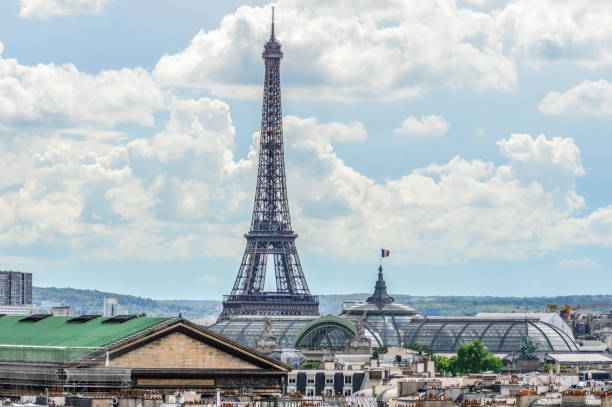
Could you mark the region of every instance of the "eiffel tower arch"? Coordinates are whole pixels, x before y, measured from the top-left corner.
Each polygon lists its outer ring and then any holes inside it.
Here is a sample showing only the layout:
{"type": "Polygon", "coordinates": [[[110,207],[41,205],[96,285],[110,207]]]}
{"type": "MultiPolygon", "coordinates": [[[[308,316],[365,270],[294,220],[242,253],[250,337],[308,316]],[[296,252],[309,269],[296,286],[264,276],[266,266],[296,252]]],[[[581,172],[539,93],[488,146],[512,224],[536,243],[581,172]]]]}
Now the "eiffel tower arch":
{"type": "Polygon", "coordinates": [[[256,315],[267,316],[318,316],[318,297],[310,293],[301,265],[295,243],[298,235],[292,230],[288,203],[284,155],[280,77],[280,62],[283,56],[280,43],[275,39],[274,24],[274,9],[272,9],[271,36],[265,44],[262,55],[265,65],[264,89],[257,182],[250,231],[244,235],[247,241],[242,261],[230,295],[224,295],[223,309],[217,321],[242,316],[256,315]],[[270,258],[273,262],[276,285],[276,292],[265,292],[264,288],[267,263],[270,258]]]}

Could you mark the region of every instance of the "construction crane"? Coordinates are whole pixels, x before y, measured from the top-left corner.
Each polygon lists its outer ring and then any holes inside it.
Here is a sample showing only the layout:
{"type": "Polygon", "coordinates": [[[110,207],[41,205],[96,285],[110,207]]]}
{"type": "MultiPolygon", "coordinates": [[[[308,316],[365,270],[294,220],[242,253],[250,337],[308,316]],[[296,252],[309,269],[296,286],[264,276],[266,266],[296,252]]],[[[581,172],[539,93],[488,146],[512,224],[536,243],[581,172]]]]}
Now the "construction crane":
{"type": "Polygon", "coordinates": [[[559,306],[550,304],[547,304],[547,307],[550,311],[559,310],[561,311],[560,314],[565,320],[565,321],[569,326],[570,322],[570,312],[576,309],[571,306],[567,304],[563,306],[559,306]]]}
{"type": "Polygon", "coordinates": [[[612,307],[612,303],[592,303],[590,304],[566,304],[562,306],[553,305],[551,304],[547,304],[547,308],[552,311],[555,310],[561,310],[560,314],[565,320],[568,325],[570,324],[571,314],[572,312],[577,310],[586,309],[603,308],[612,307]]]}

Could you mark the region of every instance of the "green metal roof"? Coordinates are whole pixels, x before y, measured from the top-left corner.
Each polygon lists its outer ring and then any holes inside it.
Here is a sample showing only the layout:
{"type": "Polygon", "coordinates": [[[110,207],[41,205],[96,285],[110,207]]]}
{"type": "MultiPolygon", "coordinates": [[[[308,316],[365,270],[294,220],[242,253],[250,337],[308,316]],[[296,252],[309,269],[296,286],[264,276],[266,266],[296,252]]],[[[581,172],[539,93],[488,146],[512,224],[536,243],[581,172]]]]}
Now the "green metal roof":
{"type": "Polygon", "coordinates": [[[108,344],[164,321],[169,318],[159,318],[137,317],[122,323],[101,323],[111,317],[99,317],[83,323],[68,323],[67,321],[75,317],[57,317],[51,316],[35,322],[19,322],[26,316],[1,316],[0,321],[0,360],[26,360],[49,361],[63,361],[108,344]]]}
{"type": "Polygon", "coordinates": [[[349,331],[354,335],[358,332],[354,323],[344,318],[329,314],[325,316],[315,319],[311,321],[301,329],[295,337],[294,342],[294,346],[298,346],[298,345],[305,335],[311,330],[326,326],[334,325],[339,326],[349,331]]]}

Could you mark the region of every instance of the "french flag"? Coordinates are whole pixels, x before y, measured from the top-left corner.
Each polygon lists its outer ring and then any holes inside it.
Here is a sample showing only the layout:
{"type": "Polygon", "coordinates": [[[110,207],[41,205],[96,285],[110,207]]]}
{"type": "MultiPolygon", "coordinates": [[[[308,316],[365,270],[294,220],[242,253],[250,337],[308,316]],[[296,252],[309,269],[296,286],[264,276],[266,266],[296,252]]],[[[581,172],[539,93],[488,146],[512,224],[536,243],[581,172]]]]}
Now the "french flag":
{"type": "Polygon", "coordinates": [[[385,249],[381,249],[381,256],[382,258],[390,256],[390,251],[385,249]]]}

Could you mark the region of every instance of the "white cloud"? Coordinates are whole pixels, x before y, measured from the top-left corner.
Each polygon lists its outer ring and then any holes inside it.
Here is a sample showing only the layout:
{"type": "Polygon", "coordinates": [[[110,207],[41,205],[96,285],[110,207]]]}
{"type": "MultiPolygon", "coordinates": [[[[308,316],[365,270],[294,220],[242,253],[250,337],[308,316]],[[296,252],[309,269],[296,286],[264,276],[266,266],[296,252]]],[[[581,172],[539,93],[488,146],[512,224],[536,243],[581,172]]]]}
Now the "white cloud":
{"type": "Polygon", "coordinates": [[[104,7],[111,0],[20,0],[20,7],[19,16],[25,18],[33,18],[46,19],[52,16],[59,15],[69,15],[87,13],[98,13],[102,11],[104,7]]]}
{"type": "Polygon", "coordinates": [[[594,117],[608,117],[612,116],[612,84],[606,80],[601,80],[597,81],[586,81],[561,93],[559,92],[549,92],[539,104],[538,108],[542,113],[555,116],[594,117]]]}
{"type": "Polygon", "coordinates": [[[577,62],[588,67],[612,64],[612,44],[609,40],[612,35],[612,8],[608,1],[593,0],[516,0],[509,3],[502,11],[495,13],[497,27],[503,35],[504,43],[511,53],[527,57],[536,65],[542,62],[567,61],[577,62]]]}
{"type": "Polygon", "coordinates": [[[577,269],[587,269],[598,268],[600,265],[592,259],[587,257],[583,258],[567,259],[562,259],[559,263],[558,267],[562,269],[576,270],[577,269]]]}
{"type": "Polygon", "coordinates": [[[95,76],[81,72],[72,64],[57,65],[53,64],[39,64],[35,66],[20,65],[16,59],[1,57],[3,47],[0,43],[0,120],[5,123],[18,122],[34,122],[39,125],[59,122],[67,125],[90,123],[112,126],[120,122],[132,122],[144,125],[152,125],[154,121],[153,113],[164,106],[164,96],[147,71],[141,68],[102,71],[95,76]]]}
{"type": "Polygon", "coordinates": [[[536,182],[542,186],[548,191],[558,193],[570,202],[572,206],[580,207],[584,205],[583,199],[574,193],[575,179],[585,174],[581,162],[580,151],[571,138],[554,137],[549,139],[545,136],[541,135],[534,139],[529,134],[514,134],[509,139],[501,140],[497,142],[502,154],[509,159],[508,176],[525,184],[536,182]]]}
{"type": "Polygon", "coordinates": [[[52,247],[58,256],[77,257],[81,260],[89,258],[136,258],[163,259],[178,257],[233,255],[244,225],[232,225],[237,213],[251,205],[246,197],[245,172],[253,173],[252,152],[245,160],[234,160],[232,151],[235,132],[231,124],[228,106],[220,101],[200,100],[173,100],[170,119],[165,129],[150,139],[123,140],[119,138],[97,137],[78,138],[63,137],[61,131],[45,137],[12,133],[0,141],[0,151],[5,157],[0,166],[4,176],[0,184],[0,247],[24,246],[31,247],[52,247]]]}
{"type": "MultiPolygon", "coordinates": [[[[285,55],[282,66],[283,84],[286,97],[307,100],[353,101],[358,100],[393,100],[417,97],[431,90],[440,88],[507,91],[516,89],[518,81],[515,60],[523,61],[528,67],[571,62],[591,69],[612,64],[612,9],[607,1],[569,0],[516,1],[482,0],[389,1],[383,8],[374,3],[330,3],[319,0],[279,0],[276,4],[278,9],[277,35],[284,47],[285,55]]],[[[221,97],[242,98],[260,98],[261,46],[269,34],[269,7],[244,6],[224,17],[218,28],[208,31],[200,31],[183,51],[162,57],[153,71],[155,76],[165,86],[196,86],[221,97]]]]}
{"type": "Polygon", "coordinates": [[[612,204],[595,210],[586,216],[567,219],[557,225],[549,231],[549,236],[554,241],[566,245],[594,245],[606,247],[612,247],[612,204]]]}
{"type": "MultiPolygon", "coordinates": [[[[417,96],[427,89],[438,87],[507,90],[514,89],[517,81],[514,60],[504,54],[493,17],[488,14],[458,7],[451,0],[390,2],[385,7],[365,2],[339,5],[317,0],[306,1],[280,0],[277,4],[277,36],[284,46],[285,58],[281,67],[286,97],[348,101],[373,99],[390,100],[417,96]]],[[[217,29],[199,32],[186,49],[176,54],[163,56],[155,67],[154,75],[162,84],[170,86],[197,86],[208,90],[215,95],[233,97],[260,97],[261,67],[261,48],[269,33],[270,8],[242,6],[232,14],[226,15],[217,29]]]]}
{"type": "Polygon", "coordinates": [[[393,133],[414,136],[424,136],[439,137],[444,135],[450,127],[450,124],[442,117],[438,115],[430,115],[428,116],[424,116],[419,119],[409,115],[402,123],[402,126],[393,130],[393,133]]]}
{"type": "Polygon", "coordinates": [[[288,175],[293,207],[299,215],[295,219],[309,249],[321,253],[360,259],[383,242],[403,261],[418,263],[454,262],[474,258],[519,258],[571,243],[553,235],[552,230],[571,220],[574,213],[584,208],[583,199],[574,192],[575,179],[583,174],[578,151],[572,139],[538,137],[534,139],[527,135],[514,135],[498,143],[509,163],[499,166],[478,160],[465,160],[457,156],[447,163],[418,169],[398,179],[378,183],[349,167],[337,156],[330,144],[312,135],[318,132],[301,119],[289,117],[286,121],[288,139],[293,147],[288,153],[288,175]]]}
{"type": "MultiPolygon", "coordinates": [[[[228,106],[221,101],[205,98],[194,100],[172,99],[170,117],[164,129],[149,137],[130,139],[106,134],[77,138],[65,136],[65,131],[27,137],[10,129],[0,141],[0,172],[0,248],[20,248],[20,254],[30,248],[39,255],[48,249],[60,258],[115,258],[160,259],[239,255],[244,246],[240,237],[248,227],[257,162],[255,143],[243,159],[234,156],[235,133],[228,106]]],[[[506,162],[501,165],[456,157],[445,163],[427,165],[395,179],[375,181],[345,163],[334,150],[334,143],[363,141],[368,137],[362,123],[320,123],[316,118],[285,117],[287,170],[290,200],[295,230],[300,232],[300,250],[361,260],[370,256],[372,248],[383,243],[394,250],[394,258],[407,263],[446,263],[478,258],[522,258],[563,247],[584,244],[612,246],[612,207],[600,208],[583,217],[575,215],[585,210],[584,200],[575,191],[575,180],[584,174],[579,151],[572,139],[515,134],[497,143],[506,162]]]]}

